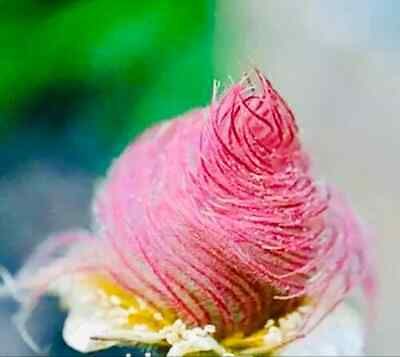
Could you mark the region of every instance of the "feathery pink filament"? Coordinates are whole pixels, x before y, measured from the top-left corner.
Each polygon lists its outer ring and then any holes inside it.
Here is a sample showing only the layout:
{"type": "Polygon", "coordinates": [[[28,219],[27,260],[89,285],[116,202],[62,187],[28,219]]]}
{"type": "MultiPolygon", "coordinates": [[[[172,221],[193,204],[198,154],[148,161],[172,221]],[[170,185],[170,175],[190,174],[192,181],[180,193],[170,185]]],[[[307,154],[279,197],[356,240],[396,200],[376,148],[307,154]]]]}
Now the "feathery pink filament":
{"type": "Polygon", "coordinates": [[[293,114],[285,102],[262,75],[257,72],[259,90],[241,82],[229,89],[226,94],[207,108],[198,110],[150,129],[123,153],[113,166],[96,199],[95,213],[99,228],[96,243],[101,249],[86,261],[109,273],[122,284],[154,305],[171,307],[188,323],[196,325],[215,324],[221,336],[237,330],[250,331],[261,325],[280,303],[274,297],[287,300],[308,295],[320,298],[329,294],[328,308],[338,302],[348,290],[364,278],[368,264],[363,229],[341,196],[331,189],[318,185],[310,174],[308,156],[301,147],[293,114]]]}

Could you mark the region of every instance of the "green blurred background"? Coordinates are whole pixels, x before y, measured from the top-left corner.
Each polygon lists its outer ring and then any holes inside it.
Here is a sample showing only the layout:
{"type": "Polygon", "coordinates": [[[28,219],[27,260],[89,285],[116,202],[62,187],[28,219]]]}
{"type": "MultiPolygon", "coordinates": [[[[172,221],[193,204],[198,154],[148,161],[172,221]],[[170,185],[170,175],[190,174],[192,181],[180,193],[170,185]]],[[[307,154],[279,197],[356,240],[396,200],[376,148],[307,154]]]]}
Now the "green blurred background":
{"type": "Polygon", "coordinates": [[[78,137],[71,144],[70,150],[79,150],[82,164],[91,170],[102,171],[113,154],[119,151],[137,134],[154,122],[180,113],[192,107],[206,104],[210,97],[213,74],[214,13],[215,5],[213,0],[199,1],[160,0],[156,1],[66,0],[24,0],[10,1],[0,0],[0,135],[3,142],[16,132],[33,124],[41,126],[43,138],[64,136],[67,129],[74,130],[78,137]],[[104,152],[95,155],[87,149],[89,144],[104,152]]]}

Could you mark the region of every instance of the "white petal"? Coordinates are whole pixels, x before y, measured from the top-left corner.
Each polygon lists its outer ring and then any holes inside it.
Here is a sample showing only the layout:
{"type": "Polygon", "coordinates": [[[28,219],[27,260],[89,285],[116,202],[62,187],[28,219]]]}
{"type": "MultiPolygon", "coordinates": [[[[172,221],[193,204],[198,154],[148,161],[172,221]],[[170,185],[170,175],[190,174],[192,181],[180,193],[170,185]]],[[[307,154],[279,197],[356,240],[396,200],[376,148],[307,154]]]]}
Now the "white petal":
{"type": "Polygon", "coordinates": [[[111,327],[104,320],[94,317],[96,316],[70,312],[64,324],[63,333],[63,337],[67,345],[80,352],[85,353],[108,348],[116,344],[115,342],[93,340],[92,337],[101,336],[106,336],[111,327]]]}
{"type": "Polygon", "coordinates": [[[281,356],[358,356],[363,355],[364,341],[364,332],[362,320],[358,312],[346,304],[342,303],[329,315],[308,335],[304,338],[293,342],[281,351],[281,356]]]}

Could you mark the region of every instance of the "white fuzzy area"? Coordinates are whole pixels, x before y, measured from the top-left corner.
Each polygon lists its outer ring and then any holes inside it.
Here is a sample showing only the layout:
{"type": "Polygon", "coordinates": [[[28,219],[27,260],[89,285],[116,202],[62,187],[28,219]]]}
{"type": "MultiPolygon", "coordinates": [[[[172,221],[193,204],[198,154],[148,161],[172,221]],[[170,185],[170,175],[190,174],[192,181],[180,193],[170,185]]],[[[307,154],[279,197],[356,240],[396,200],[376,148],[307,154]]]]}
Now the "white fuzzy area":
{"type": "Polygon", "coordinates": [[[364,332],[363,323],[359,313],[343,302],[329,315],[308,335],[304,338],[293,342],[281,351],[281,356],[362,356],[364,347],[364,332]]]}

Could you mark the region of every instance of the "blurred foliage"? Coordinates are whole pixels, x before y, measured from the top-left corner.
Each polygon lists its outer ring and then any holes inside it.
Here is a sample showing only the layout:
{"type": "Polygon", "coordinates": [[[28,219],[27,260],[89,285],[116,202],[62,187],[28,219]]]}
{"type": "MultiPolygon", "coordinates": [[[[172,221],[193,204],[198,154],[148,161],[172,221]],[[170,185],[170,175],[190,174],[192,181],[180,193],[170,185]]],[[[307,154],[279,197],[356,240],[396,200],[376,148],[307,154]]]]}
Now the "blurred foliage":
{"type": "Polygon", "coordinates": [[[19,127],[23,121],[30,120],[35,126],[38,121],[46,120],[46,125],[52,128],[64,127],[65,123],[76,122],[92,135],[105,141],[113,151],[120,150],[131,138],[153,122],[182,112],[194,106],[205,104],[210,99],[213,70],[213,41],[215,4],[213,0],[158,0],[152,1],[116,0],[0,0],[0,138],[19,127]]]}

